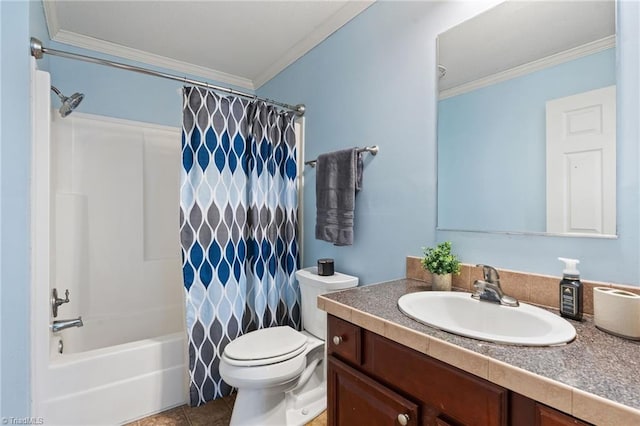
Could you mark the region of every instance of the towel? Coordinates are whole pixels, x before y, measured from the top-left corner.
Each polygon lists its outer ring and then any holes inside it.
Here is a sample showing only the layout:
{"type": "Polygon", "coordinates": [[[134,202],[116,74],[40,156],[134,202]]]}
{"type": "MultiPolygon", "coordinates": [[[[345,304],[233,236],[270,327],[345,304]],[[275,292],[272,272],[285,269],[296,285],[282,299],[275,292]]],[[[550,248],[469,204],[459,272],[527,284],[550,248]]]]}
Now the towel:
{"type": "Polygon", "coordinates": [[[339,246],[353,245],[353,232],[355,201],[356,193],[362,188],[362,170],[363,166],[361,156],[357,148],[353,148],[319,155],[316,162],[316,207],[317,211],[316,222],[316,239],[327,241],[339,246]]]}

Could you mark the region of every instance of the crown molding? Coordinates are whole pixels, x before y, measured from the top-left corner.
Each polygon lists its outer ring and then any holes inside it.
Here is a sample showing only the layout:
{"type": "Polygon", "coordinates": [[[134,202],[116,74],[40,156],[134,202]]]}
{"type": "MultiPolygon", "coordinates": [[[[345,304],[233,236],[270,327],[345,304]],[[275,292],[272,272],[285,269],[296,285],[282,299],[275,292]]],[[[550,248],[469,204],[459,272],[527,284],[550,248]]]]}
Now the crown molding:
{"type": "Polygon", "coordinates": [[[377,0],[368,0],[364,1],[348,1],[345,5],[319,26],[310,34],[305,38],[291,47],[286,53],[253,80],[254,86],[258,89],[298,59],[304,55],[358,15],[373,4],[377,0]]]}
{"type": "Polygon", "coordinates": [[[42,1],[45,17],[45,19],[50,39],[53,39],[55,35],[59,32],[60,28],[58,16],[56,7],[54,5],[54,1],[42,1]]]}
{"type": "Polygon", "coordinates": [[[200,66],[95,38],[70,31],[61,29],[54,1],[44,0],[43,4],[50,40],[57,42],[154,66],[200,77],[254,91],[271,79],[374,3],[376,0],[349,1],[341,8],[305,38],[291,47],[284,55],[253,79],[237,76],[209,68],[200,66]]]}
{"type": "Polygon", "coordinates": [[[439,99],[441,100],[466,93],[475,90],[504,81],[543,69],[586,56],[614,47],[616,46],[615,34],[601,39],[534,61],[485,77],[447,89],[445,89],[439,92],[439,99]]]}
{"type": "MultiPolygon", "coordinates": [[[[229,84],[251,90],[255,90],[253,82],[249,79],[222,72],[208,68],[173,59],[136,49],[131,48],[80,34],[64,30],[57,30],[51,38],[54,41],[86,49],[159,67],[176,71],[182,73],[203,77],[218,82],[229,84]]],[[[50,25],[50,32],[56,25],[50,25]]]]}

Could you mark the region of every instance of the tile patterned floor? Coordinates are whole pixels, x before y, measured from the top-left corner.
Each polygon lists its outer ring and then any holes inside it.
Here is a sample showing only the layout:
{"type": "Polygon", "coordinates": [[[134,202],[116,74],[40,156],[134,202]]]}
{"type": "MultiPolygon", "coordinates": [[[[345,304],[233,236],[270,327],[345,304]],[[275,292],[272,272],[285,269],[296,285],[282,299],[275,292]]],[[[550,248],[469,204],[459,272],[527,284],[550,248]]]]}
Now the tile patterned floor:
{"type": "Polygon", "coordinates": [[[327,416],[326,411],[323,411],[320,415],[307,424],[306,426],[326,426],[327,424],[327,416]]]}
{"type": "Polygon", "coordinates": [[[198,407],[191,407],[187,405],[180,406],[139,420],[128,424],[125,426],[227,426],[229,423],[233,406],[235,399],[235,393],[231,396],[215,400],[198,407]]]}
{"type": "MultiPolygon", "coordinates": [[[[235,400],[235,393],[233,395],[213,401],[199,407],[191,407],[187,405],[182,406],[150,416],[128,424],[124,426],[227,426],[230,420],[231,414],[235,400]]],[[[326,426],[326,411],[307,424],[306,426],[326,426]]]]}

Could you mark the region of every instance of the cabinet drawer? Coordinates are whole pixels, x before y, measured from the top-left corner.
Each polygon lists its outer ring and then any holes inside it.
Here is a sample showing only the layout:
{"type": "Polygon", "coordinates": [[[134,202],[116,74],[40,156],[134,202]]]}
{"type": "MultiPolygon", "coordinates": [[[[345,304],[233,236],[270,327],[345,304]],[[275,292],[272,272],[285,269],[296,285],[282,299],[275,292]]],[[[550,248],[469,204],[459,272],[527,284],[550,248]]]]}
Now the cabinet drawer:
{"type": "Polygon", "coordinates": [[[414,403],[399,395],[356,370],[330,356],[328,360],[327,381],[328,389],[327,394],[328,406],[327,417],[329,426],[354,425],[380,426],[387,425],[399,425],[417,426],[419,421],[418,406],[414,403]]]}
{"type": "Polygon", "coordinates": [[[581,421],[580,420],[554,409],[538,403],[536,403],[536,420],[535,424],[538,426],[588,426],[588,424],[581,421]]]}
{"type": "Polygon", "coordinates": [[[362,358],[361,353],[362,332],[360,328],[348,322],[328,314],[327,323],[327,354],[334,355],[342,359],[356,364],[360,364],[362,358]]]}
{"type": "Polygon", "coordinates": [[[406,395],[410,395],[419,401],[435,410],[432,415],[449,419],[456,424],[486,426],[491,425],[500,426],[507,425],[508,391],[501,387],[457,369],[421,353],[405,347],[378,335],[365,331],[363,339],[364,345],[364,368],[367,373],[406,395]]]}

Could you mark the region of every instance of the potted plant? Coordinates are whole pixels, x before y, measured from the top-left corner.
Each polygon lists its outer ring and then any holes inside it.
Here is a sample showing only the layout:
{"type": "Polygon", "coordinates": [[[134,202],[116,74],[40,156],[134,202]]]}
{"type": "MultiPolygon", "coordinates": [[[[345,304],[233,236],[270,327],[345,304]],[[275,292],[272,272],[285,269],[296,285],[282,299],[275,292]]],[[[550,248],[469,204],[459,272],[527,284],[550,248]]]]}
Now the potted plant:
{"type": "Polygon", "coordinates": [[[451,278],[453,273],[460,274],[460,263],[456,255],[451,253],[451,249],[452,245],[450,241],[446,241],[439,244],[435,247],[423,248],[424,252],[424,256],[421,260],[422,267],[432,273],[432,289],[438,291],[447,291],[451,289],[451,278]]]}

